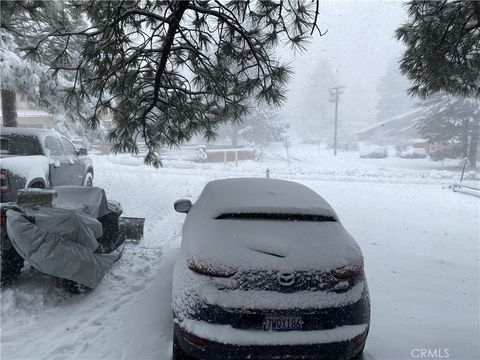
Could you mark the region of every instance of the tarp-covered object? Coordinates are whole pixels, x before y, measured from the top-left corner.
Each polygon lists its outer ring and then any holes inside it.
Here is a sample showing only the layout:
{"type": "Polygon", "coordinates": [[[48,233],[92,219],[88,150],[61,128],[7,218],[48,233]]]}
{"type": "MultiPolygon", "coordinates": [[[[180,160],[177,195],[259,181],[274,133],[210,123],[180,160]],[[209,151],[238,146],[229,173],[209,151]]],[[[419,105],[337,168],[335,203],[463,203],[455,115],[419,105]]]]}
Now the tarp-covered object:
{"type": "Polygon", "coordinates": [[[26,207],[22,209],[23,213],[11,210],[7,211],[7,229],[8,235],[17,252],[34,267],[41,272],[54,276],[75,281],[90,288],[95,288],[103,277],[106,271],[118,257],[118,254],[103,254],[93,253],[100,247],[97,239],[102,236],[102,224],[94,217],[102,217],[110,212],[103,189],[96,188],[66,189],[58,199],[57,206],[61,207],[26,207]],[[79,197],[81,193],[85,193],[86,197],[79,197]]]}
{"type": "Polygon", "coordinates": [[[53,187],[57,195],[52,205],[57,208],[64,208],[81,210],[82,211],[97,219],[109,213],[108,204],[104,189],[96,187],[63,186],[53,187]]]}

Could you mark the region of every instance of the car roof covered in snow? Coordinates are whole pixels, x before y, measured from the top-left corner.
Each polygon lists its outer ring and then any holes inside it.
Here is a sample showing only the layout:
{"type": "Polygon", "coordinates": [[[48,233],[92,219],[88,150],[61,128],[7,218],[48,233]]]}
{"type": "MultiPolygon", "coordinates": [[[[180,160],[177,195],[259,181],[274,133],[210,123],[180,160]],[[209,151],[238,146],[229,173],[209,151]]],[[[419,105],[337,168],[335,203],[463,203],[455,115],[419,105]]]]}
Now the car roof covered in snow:
{"type": "Polygon", "coordinates": [[[15,134],[27,136],[33,136],[44,137],[49,135],[52,136],[59,136],[59,133],[54,130],[39,128],[29,128],[7,127],[3,127],[3,125],[0,129],[0,135],[8,135],[15,134]]]}
{"type": "Polygon", "coordinates": [[[195,206],[200,212],[210,218],[215,218],[223,214],[244,213],[289,214],[300,214],[330,216],[336,217],[334,210],[322,197],[304,185],[290,181],[260,178],[234,178],[211,181],[206,185],[195,206]]]}

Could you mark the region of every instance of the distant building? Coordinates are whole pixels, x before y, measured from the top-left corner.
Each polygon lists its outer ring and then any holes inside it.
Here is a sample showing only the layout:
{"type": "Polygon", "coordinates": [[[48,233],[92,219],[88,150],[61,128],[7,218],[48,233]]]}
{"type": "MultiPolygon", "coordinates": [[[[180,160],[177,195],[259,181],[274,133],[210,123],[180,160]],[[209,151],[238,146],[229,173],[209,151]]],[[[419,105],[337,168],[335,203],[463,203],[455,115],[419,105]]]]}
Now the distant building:
{"type": "Polygon", "coordinates": [[[383,145],[396,145],[410,142],[415,139],[419,139],[421,137],[415,125],[422,115],[423,109],[415,109],[415,110],[402,114],[381,122],[357,132],[357,139],[360,141],[366,141],[383,145]]]}
{"type": "Polygon", "coordinates": [[[406,113],[378,123],[374,125],[364,129],[357,133],[357,137],[358,141],[368,142],[380,145],[395,145],[398,150],[404,150],[408,147],[419,148],[423,148],[429,154],[439,151],[450,150],[456,149],[460,145],[449,142],[436,142],[432,143],[422,137],[415,125],[421,117],[425,109],[416,109],[406,113]]]}
{"type": "MultiPolygon", "coordinates": [[[[28,127],[39,128],[52,129],[54,125],[52,114],[42,110],[35,106],[30,103],[23,101],[17,96],[17,121],[18,127],[28,127]]],[[[3,118],[2,113],[0,107],[0,118],[3,125],[3,118]]]]}

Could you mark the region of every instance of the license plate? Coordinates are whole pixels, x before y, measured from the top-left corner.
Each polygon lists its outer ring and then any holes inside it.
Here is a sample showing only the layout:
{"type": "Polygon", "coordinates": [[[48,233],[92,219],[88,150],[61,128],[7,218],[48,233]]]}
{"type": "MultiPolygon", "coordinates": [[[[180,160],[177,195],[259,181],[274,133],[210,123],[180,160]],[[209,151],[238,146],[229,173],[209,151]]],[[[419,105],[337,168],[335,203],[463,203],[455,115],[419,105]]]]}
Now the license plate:
{"type": "Polygon", "coordinates": [[[303,322],[301,316],[266,316],[263,325],[264,330],[270,331],[274,331],[301,330],[303,325],[303,322]]]}

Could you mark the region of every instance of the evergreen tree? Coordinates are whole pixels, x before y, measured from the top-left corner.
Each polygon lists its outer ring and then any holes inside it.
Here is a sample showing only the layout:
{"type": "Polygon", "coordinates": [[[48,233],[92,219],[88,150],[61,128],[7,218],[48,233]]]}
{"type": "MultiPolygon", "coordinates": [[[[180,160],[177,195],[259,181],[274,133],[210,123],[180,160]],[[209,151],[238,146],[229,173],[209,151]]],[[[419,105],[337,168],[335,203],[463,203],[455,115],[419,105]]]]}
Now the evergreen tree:
{"type": "Polygon", "coordinates": [[[420,1],[410,1],[407,6],[409,21],[401,26],[396,32],[397,38],[403,41],[407,48],[401,61],[401,70],[413,83],[409,93],[423,97],[442,92],[461,96],[480,97],[480,1],[448,0],[436,1],[422,0],[420,1]]]}
{"type": "Polygon", "coordinates": [[[274,142],[282,141],[284,138],[285,132],[288,128],[286,124],[281,123],[278,118],[278,113],[271,107],[252,107],[250,111],[241,118],[241,120],[234,123],[229,127],[230,129],[232,146],[237,146],[240,138],[250,144],[264,146],[274,142]]]}
{"type": "Polygon", "coordinates": [[[457,142],[462,144],[463,156],[469,158],[470,163],[475,164],[476,160],[476,152],[472,150],[472,144],[477,137],[478,140],[480,125],[480,100],[477,98],[472,98],[458,97],[450,95],[437,95],[424,102],[425,110],[422,117],[416,125],[422,135],[431,142],[457,142]]]}
{"type": "Polygon", "coordinates": [[[392,61],[388,66],[386,73],[381,77],[377,87],[378,96],[377,111],[377,119],[379,122],[384,121],[396,116],[406,113],[412,109],[413,103],[412,99],[408,96],[407,92],[409,85],[408,80],[404,77],[401,74],[396,61],[392,61]]]}
{"type": "Polygon", "coordinates": [[[246,112],[250,97],[277,106],[285,100],[284,86],[290,77],[290,69],[275,57],[273,50],[276,45],[287,42],[301,50],[306,39],[317,28],[318,2],[293,0],[248,2],[244,1],[116,1],[72,1],[63,3],[72,17],[87,17],[89,25],[79,29],[65,30],[69,27],[42,28],[25,48],[28,56],[39,58],[56,70],[74,70],[74,86],[82,97],[94,95],[97,99],[93,115],[88,122],[92,127],[98,124],[100,115],[108,111],[113,114],[114,127],[110,135],[114,151],[138,151],[136,139],[141,136],[150,150],[145,161],[156,166],[161,165],[156,151],[161,145],[176,145],[200,133],[209,138],[214,137],[219,124],[232,120],[239,120],[246,112]],[[80,57],[72,54],[72,45],[83,43],[80,57]]]}
{"type": "Polygon", "coordinates": [[[321,137],[326,137],[326,133],[330,134],[333,125],[333,121],[331,121],[332,105],[329,99],[329,93],[328,89],[338,85],[338,81],[333,70],[328,62],[324,60],[318,60],[313,66],[303,70],[303,76],[297,83],[296,87],[292,90],[294,103],[291,108],[292,114],[300,114],[301,123],[295,125],[300,131],[301,136],[305,139],[319,141],[321,137]]]}
{"type": "MultiPolygon", "coordinates": [[[[407,6],[409,21],[397,29],[396,36],[406,44],[407,48],[403,55],[400,66],[402,71],[413,83],[409,90],[410,94],[419,96],[423,98],[437,94],[445,94],[470,98],[474,101],[480,97],[480,2],[476,1],[446,0],[438,1],[410,1],[407,6]]],[[[475,130],[470,136],[469,157],[472,166],[476,167],[476,156],[479,137],[478,130],[475,130]]],[[[478,124],[478,119],[473,122],[478,124]]],[[[474,129],[479,129],[477,124],[474,129]]]]}
{"type": "MultiPolygon", "coordinates": [[[[51,32],[57,26],[68,31],[83,25],[81,18],[71,16],[60,1],[11,1],[2,3],[2,12],[0,28],[0,73],[2,93],[2,107],[4,122],[6,126],[16,126],[16,121],[12,122],[12,117],[7,113],[12,113],[16,107],[16,93],[45,110],[50,111],[61,129],[65,116],[74,122],[78,121],[80,116],[87,118],[93,112],[93,102],[87,97],[79,101],[74,101],[72,96],[67,102],[64,96],[71,92],[74,82],[74,76],[68,72],[49,69],[49,61],[42,63],[42,58],[26,57],[21,49],[28,45],[29,40],[40,32],[49,28],[51,32]]],[[[57,53],[68,44],[58,42],[51,45],[51,53],[57,53]]],[[[78,56],[80,44],[71,44],[71,56],[78,56]]],[[[56,61],[68,63],[60,58],[56,61]]]]}

